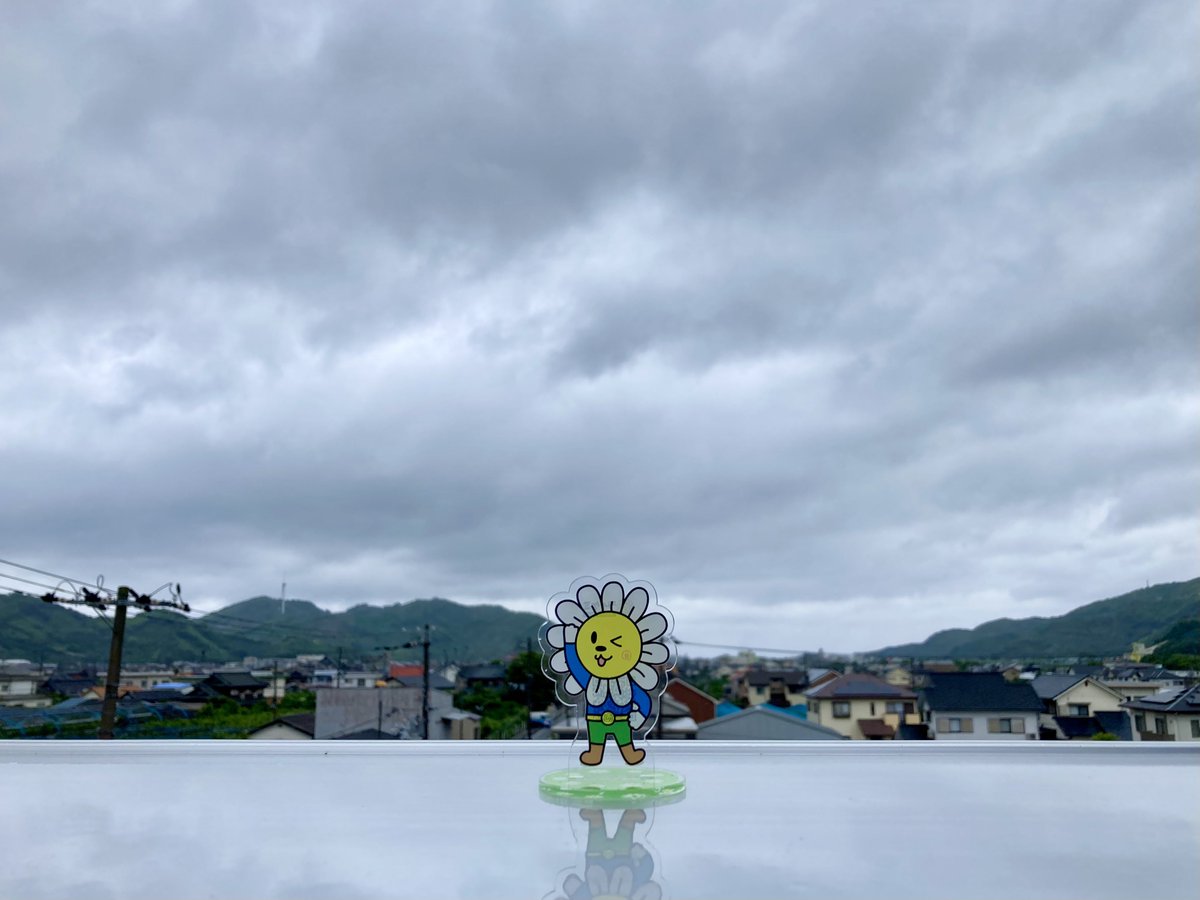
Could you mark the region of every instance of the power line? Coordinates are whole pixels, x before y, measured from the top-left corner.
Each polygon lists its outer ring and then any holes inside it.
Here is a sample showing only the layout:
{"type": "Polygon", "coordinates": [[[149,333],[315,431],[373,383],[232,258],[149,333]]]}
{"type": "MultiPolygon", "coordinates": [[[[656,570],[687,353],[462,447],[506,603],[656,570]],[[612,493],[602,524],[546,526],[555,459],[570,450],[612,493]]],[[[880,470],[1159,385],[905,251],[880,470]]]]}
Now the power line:
{"type": "Polygon", "coordinates": [[[740,644],[717,644],[687,641],[676,638],[672,638],[675,644],[714,649],[739,650],[774,653],[799,656],[814,653],[810,650],[783,649],[777,648],[754,647],[740,644]]]}
{"type": "MultiPolygon", "coordinates": [[[[64,582],[69,581],[80,586],[71,598],[59,597],[53,590],[40,597],[44,602],[84,606],[100,612],[110,605],[115,607],[112,625],[112,635],[98,737],[111,740],[115,721],[127,614],[130,605],[147,612],[156,607],[177,609],[186,614],[191,610],[182,600],[180,585],[168,583],[148,594],[141,594],[122,584],[114,593],[97,585],[64,578],[64,582]],[[154,595],[166,588],[170,588],[171,600],[155,599],[154,595]]],[[[60,577],[50,573],[0,559],[5,564],[52,577],[60,577]]]]}
{"type": "Polygon", "coordinates": [[[61,581],[59,585],[51,585],[41,582],[6,573],[0,572],[0,578],[22,583],[52,591],[59,591],[63,590],[61,581]]]}
{"type": "Polygon", "coordinates": [[[95,582],[90,582],[61,575],[34,567],[28,566],[9,560],[0,558],[0,564],[8,565],[22,570],[36,573],[53,579],[57,579],[61,582],[68,582],[98,591],[102,591],[110,595],[116,594],[112,589],[104,587],[102,577],[95,582]]]}

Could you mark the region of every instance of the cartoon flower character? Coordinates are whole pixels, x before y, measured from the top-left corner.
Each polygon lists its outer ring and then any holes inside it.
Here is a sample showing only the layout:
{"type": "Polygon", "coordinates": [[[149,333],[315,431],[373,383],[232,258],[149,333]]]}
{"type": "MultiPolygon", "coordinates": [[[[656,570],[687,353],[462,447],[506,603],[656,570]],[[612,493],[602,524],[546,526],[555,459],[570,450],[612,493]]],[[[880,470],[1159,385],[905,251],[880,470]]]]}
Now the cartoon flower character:
{"type": "Polygon", "coordinates": [[[642,809],[624,809],[613,836],[609,838],[603,812],[599,809],[582,808],[578,816],[588,823],[588,830],[583,879],[573,872],[564,879],[560,896],[564,900],[661,900],[662,887],[651,879],[654,873],[654,861],[646,847],[635,841],[635,829],[648,819],[642,809]]]}
{"type": "Polygon", "coordinates": [[[551,655],[547,666],[552,677],[557,676],[563,701],[572,704],[584,695],[589,748],[579,757],[583,765],[600,765],[608,737],[612,735],[626,764],[633,765],[641,762],[646,752],[633,746],[633,732],[653,722],[653,697],[661,693],[659,673],[653,666],[670,664],[673,658],[665,638],[671,625],[665,610],[652,601],[650,586],[642,582],[627,586],[621,576],[607,576],[604,580],[582,579],[573,586],[574,595],[557,595],[551,602],[551,620],[542,637],[551,655]]]}

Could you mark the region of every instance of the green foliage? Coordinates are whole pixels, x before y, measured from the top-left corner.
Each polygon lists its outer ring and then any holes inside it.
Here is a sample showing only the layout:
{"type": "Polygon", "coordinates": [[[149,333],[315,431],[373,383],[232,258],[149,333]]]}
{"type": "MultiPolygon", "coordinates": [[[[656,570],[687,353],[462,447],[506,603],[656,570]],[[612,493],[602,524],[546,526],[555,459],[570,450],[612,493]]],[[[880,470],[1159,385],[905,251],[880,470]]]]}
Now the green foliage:
{"type": "Polygon", "coordinates": [[[1165,655],[1160,653],[1155,653],[1146,660],[1170,670],[1189,671],[1200,670],[1200,655],[1176,654],[1165,655]]]}
{"type": "Polygon", "coordinates": [[[718,700],[724,699],[729,686],[729,677],[725,675],[718,677],[709,677],[699,682],[698,687],[710,696],[718,700]]]}
{"type": "Polygon", "coordinates": [[[1161,665],[1169,669],[1200,669],[1200,618],[1192,618],[1177,623],[1164,633],[1149,643],[1156,646],[1155,652],[1147,657],[1146,661],[1161,665]]]}
{"type": "Polygon", "coordinates": [[[495,688],[481,687],[460,692],[455,695],[455,707],[481,715],[480,736],[485,739],[500,739],[516,737],[524,734],[529,713],[523,704],[510,699],[508,691],[495,688]]]}
{"type": "Polygon", "coordinates": [[[542,655],[534,651],[523,651],[508,666],[506,676],[511,687],[507,699],[526,705],[531,710],[544,710],[553,705],[556,699],[554,682],[541,670],[542,655]]]}
{"type": "Polygon", "coordinates": [[[1106,732],[1099,732],[1091,736],[1091,740],[1096,741],[1116,741],[1120,739],[1114,734],[1106,732]]]}
{"type": "Polygon", "coordinates": [[[1200,604],[1200,582],[1199,578],[1184,582],[1156,585],[1116,597],[1091,603],[1058,617],[994,620],[972,629],[953,629],[936,633],[923,642],[890,647],[877,651],[877,656],[896,656],[995,659],[1038,659],[1081,656],[1106,656],[1126,652],[1132,643],[1162,633],[1177,623],[1195,617],[1200,604]]]}
{"type": "Polygon", "coordinates": [[[522,736],[527,732],[529,711],[548,708],[554,702],[554,683],[541,671],[541,655],[533,651],[523,651],[508,664],[506,675],[507,685],[502,688],[479,687],[458,692],[455,696],[455,707],[481,715],[480,732],[482,738],[503,739],[522,736]]]}

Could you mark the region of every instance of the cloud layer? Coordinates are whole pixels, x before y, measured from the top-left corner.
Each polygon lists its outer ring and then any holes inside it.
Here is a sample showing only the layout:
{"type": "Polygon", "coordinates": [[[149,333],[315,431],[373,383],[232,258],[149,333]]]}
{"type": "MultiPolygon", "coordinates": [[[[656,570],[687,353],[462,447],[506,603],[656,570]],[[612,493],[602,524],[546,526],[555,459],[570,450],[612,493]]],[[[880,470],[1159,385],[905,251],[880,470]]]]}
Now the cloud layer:
{"type": "Polygon", "coordinates": [[[70,574],[149,584],[177,578],[197,605],[212,607],[278,586],[331,607],[432,595],[536,609],[581,573],[651,579],[675,612],[681,638],[773,646],[863,649],[1001,615],[1050,614],[1145,584],[1196,575],[1200,190],[1200,15],[1186,2],[1062,5],[928,4],[463,4],[454,16],[405,4],[205,4],[10,6],[0,12],[0,472],[0,555],[70,574]]]}

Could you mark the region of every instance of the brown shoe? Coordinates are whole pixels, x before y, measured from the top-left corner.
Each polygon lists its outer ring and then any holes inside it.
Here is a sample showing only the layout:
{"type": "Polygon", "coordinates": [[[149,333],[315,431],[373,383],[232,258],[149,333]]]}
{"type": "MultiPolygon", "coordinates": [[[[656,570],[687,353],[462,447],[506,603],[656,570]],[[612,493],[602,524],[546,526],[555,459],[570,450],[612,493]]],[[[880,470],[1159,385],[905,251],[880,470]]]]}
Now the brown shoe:
{"type": "Polygon", "coordinates": [[[580,762],[585,765],[590,766],[595,766],[600,764],[603,758],[604,752],[604,745],[591,744],[588,750],[584,752],[580,755],[580,762]]]}
{"type": "Polygon", "coordinates": [[[620,751],[623,758],[628,765],[635,765],[641,762],[645,756],[645,750],[635,748],[632,744],[620,745],[620,751]]]}

